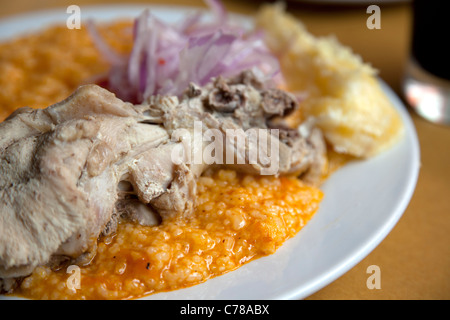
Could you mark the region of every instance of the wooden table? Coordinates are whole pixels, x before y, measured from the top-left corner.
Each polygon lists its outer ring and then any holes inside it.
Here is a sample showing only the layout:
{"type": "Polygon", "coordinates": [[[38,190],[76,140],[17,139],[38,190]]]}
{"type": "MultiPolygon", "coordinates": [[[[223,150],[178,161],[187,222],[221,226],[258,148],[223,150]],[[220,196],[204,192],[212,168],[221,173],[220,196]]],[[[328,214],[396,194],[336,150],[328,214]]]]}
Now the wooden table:
{"type": "MultiPolygon", "coordinates": [[[[420,143],[422,165],[416,190],[408,207],[401,219],[391,232],[374,251],[344,275],[308,298],[312,300],[327,299],[450,299],[450,127],[434,125],[411,113],[418,135],[420,143]],[[367,268],[371,265],[380,266],[381,278],[381,289],[367,289],[366,282],[368,277],[367,268]]],[[[369,16],[366,12],[367,6],[339,7],[305,5],[297,1],[288,3],[288,10],[302,20],[313,34],[320,35],[335,34],[342,43],[351,47],[367,61],[380,71],[380,75],[401,97],[401,83],[404,67],[408,58],[409,50],[411,19],[411,9],[408,1],[390,5],[381,5],[381,29],[367,29],[366,22],[369,16]]],[[[11,15],[51,8],[59,8],[63,10],[72,4],[78,4],[82,9],[84,5],[93,4],[120,3],[113,0],[39,0],[0,1],[0,19],[11,15]]],[[[246,14],[253,14],[262,1],[248,1],[228,0],[223,2],[229,11],[246,14]]],[[[155,3],[167,5],[186,5],[205,6],[201,0],[185,2],[178,0],[138,1],[134,3],[155,3]]]]}

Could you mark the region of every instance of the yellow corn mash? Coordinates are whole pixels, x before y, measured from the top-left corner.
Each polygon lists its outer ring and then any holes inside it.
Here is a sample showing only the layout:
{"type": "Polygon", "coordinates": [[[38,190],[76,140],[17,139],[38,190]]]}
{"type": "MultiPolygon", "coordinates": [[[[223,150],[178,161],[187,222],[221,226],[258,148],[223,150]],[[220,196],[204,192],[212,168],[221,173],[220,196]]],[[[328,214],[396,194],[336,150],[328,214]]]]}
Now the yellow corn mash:
{"type": "MultiPolygon", "coordinates": [[[[272,51],[278,55],[283,73],[287,83],[287,90],[304,94],[305,98],[302,102],[302,116],[307,117],[311,116],[315,118],[317,126],[321,129],[328,143],[337,152],[365,158],[375,155],[390,147],[399,140],[404,130],[400,116],[384,93],[376,77],[376,71],[348,48],[339,43],[335,36],[316,37],[309,33],[304,25],[293,16],[285,12],[282,3],[274,5],[264,5],[256,15],[256,25],[265,31],[265,41],[272,51]]],[[[293,120],[298,122],[302,118],[296,114],[293,120]]]]}

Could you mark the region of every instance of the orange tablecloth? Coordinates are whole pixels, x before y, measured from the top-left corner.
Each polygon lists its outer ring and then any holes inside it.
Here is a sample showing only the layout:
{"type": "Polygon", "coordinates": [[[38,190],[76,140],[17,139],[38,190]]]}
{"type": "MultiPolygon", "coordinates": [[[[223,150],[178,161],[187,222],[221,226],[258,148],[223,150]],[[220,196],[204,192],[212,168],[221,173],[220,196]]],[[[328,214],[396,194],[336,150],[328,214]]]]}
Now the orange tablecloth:
{"type": "MultiPolygon", "coordinates": [[[[416,190],[406,211],[392,231],[372,253],[344,275],[308,298],[316,300],[321,299],[450,299],[450,128],[429,123],[412,113],[412,117],[417,130],[420,143],[422,165],[416,190]],[[371,265],[380,266],[381,278],[381,289],[367,289],[366,282],[368,277],[367,268],[371,265]]],[[[367,5],[363,5],[350,7],[346,6],[306,5],[299,1],[288,2],[288,10],[302,20],[313,34],[320,35],[335,34],[342,43],[349,46],[379,70],[381,76],[401,97],[401,82],[404,66],[408,58],[411,21],[411,11],[410,4],[404,1],[397,4],[381,5],[381,29],[368,29],[365,22],[369,16],[366,12],[367,5]]],[[[15,0],[0,2],[0,19],[11,15],[51,8],[60,8],[64,11],[69,5],[106,4],[119,3],[125,1],[103,0],[15,0]]],[[[246,14],[252,14],[262,2],[230,0],[223,2],[229,11],[246,14]]],[[[155,3],[167,5],[188,5],[205,6],[201,0],[191,1],[169,0],[139,1],[135,3],[155,3]]]]}

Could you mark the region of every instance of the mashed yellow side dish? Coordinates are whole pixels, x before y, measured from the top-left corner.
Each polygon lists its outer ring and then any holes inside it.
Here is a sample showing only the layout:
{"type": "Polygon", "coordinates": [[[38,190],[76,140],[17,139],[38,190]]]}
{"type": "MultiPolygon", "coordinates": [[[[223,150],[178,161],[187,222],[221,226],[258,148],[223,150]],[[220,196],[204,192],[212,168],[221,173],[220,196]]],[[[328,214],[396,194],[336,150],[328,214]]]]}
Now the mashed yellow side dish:
{"type": "MultiPolygon", "coordinates": [[[[79,85],[93,80],[93,78],[107,71],[109,66],[100,56],[85,28],[69,30],[64,26],[55,26],[47,29],[42,32],[25,36],[0,44],[0,121],[4,120],[11,112],[20,107],[28,106],[35,108],[45,108],[68,97],[79,85]]],[[[112,25],[102,27],[100,31],[114,48],[120,52],[130,52],[132,47],[131,34],[131,22],[119,22],[112,25]]]]}
{"type": "Polygon", "coordinates": [[[130,299],[157,292],[173,290],[197,284],[215,276],[234,270],[250,260],[273,253],[287,239],[295,235],[311,218],[316,211],[322,198],[322,192],[315,187],[306,186],[298,179],[285,177],[281,178],[242,176],[231,170],[221,170],[210,176],[202,177],[198,183],[198,206],[192,220],[179,222],[167,221],[156,227],[146,227],[127,222],[120,225],[117,234],[110,238],[103,239],[99,242],[97,255],[90,265],[81,268],[81,289],[73,291],[68,288],[67,283],[70,276],[64,268],[56,272],[46,267],[38,267],[31,276],[25,279],[16,293],[34,299],[130,299]]]}
{"type": "MultiPolygon", "coordinates": [[[[309,33],[304,25],[297,19],[284,11],[284,7],[280,3],[276,5],[264,5],[256,16],[256,24],[265,31],[265,41],[272,51],[279,57],[284,77],[286,78],[288,91],[303,93],[305,98],[300,105],[303,117],[314,117],[318,126],[333,149],[338,152],[365,158],[373,156],[391,147],[401,136],[403,132],[403,127],[400,116],[382,90],[376,77],[376,70],[362,61],[361,57],[353,53],[351,49],[340,44],[335,37],[316,37],[309,33]]],[[[302,118],[294,115],[294,123],[302,118]]]]}

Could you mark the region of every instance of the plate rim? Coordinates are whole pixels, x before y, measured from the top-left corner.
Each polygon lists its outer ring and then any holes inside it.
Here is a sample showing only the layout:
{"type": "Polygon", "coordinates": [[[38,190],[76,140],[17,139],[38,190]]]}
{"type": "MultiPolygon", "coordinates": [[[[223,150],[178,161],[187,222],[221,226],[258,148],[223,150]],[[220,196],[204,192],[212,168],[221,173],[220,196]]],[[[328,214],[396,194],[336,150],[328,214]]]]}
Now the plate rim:
{"type": "Polygon", "coordinates": [[[359,263],[373,251],[377,247],[381,244],[381,243],[394,228],[405,212],[414,194],[419,176],[421,164],[420,159],[420,145],[416,129],[411,117],[406,106],[391,87],[381,78],[377,77],[378,82],[390,101],[401,116],[402,122],[405,126],[404,139],[411,139],[411,144],[413,157],[409,167],[409,173],[406,185],[407,186],[403,191],[401,198],[393,211],[394,213],[390,215],[390,219],[386,220],[382,227],[378,229],[376,236],[368,239],[357,251],[352,258],[344,259],[339,266],[330,274],[325,274],[309,287],[304,290],[296,292],[292,292],[291,295],[286,294],[284,299],[303,299],[325,287],[333,282],[349,271],[359,263]]]}

